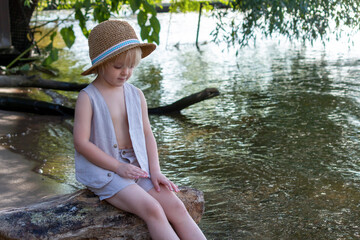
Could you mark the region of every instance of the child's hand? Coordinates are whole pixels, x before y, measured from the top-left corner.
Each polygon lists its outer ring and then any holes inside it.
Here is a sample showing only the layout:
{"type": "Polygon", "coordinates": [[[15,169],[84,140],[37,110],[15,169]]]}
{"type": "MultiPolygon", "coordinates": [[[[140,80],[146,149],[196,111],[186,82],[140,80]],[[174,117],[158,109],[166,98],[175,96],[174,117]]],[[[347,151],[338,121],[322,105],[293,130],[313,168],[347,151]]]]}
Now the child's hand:
{"type": "Polygon", "coordinates": [[[136,179],[141,178],[145,178],[149,177],[148,173],[140,168],[131,164],[126,163],[122,163],[118,168],[116,172],[118,175],[124,178],[136,179]]]}
{"type": "Polygon", "coordinates": [[[151,179],[154,185],[156,191],[160,192],[160,186],[158,185],[162,184],[168,188],[171,191],[179,192],[179,190],[177,186],[170,180],[160,172],[155,172],[157,173],[151,173],[151,179]]]}

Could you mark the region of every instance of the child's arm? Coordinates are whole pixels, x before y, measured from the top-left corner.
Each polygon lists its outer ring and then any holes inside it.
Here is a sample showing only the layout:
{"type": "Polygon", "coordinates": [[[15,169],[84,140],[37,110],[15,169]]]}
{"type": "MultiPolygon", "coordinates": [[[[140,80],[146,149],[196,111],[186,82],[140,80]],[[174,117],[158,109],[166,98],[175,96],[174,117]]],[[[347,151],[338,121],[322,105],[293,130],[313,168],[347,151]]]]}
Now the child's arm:
{"type": "Polygon", "coordinates": [[[87,160],[100,167],[114,172],[125,178],[130,178],[135,179],[141,177],[147,177],[147,173],[134,165],[121,163],[117,160],[104,152],[94,144],[89,141],[90,137],[92,113],[93,113],[89,97],[84,91],[81,91],[78,97],[75,110],[74,125],[74,129],[73,133],[74,139],[74,146],[77,152],[84,156],[87,160]]]}
{"type": "Polygon", "coordinates": [[[161,172],[159,163],[158,154],[157,144],[151,128],[148,116],[148,110],[146,100],[141,90],[139,90],[141,99],[141,103],[143,123],[145,139],[148,158],[151,178],[155,188],[159,192],[160,190],[159,184],[163,184],[170,190],[178,192],[179,190],[177,186],[171,181],[164,176],[161,172]]]}

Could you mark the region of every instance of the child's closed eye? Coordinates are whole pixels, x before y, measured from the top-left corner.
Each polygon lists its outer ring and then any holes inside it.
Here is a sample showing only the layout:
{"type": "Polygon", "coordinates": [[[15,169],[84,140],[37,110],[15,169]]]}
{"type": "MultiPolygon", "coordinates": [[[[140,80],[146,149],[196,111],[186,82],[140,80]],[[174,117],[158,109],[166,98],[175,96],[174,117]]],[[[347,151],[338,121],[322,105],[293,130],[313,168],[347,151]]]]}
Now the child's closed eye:
{"type": "MultiPolygon", "coordinates": [[[[126,67],[122,65],[121,65],[115,65],[114,68],[117,69],[122,69],[126,67]]],[[[133,66],[126,66],[127,68],[132,69],[136,67],[132,65],[133,66]]]]}

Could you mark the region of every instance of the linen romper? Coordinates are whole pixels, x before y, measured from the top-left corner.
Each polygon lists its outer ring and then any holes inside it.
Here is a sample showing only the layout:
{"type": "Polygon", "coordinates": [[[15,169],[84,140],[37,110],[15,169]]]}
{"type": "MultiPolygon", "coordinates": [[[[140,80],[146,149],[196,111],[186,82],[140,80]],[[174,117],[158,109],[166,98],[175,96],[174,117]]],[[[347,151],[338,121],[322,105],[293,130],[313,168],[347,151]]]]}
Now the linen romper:
{"type": "MultiPolygon", "coordinates": [[[[103,151],[121,162],[133,164],[141,168],[149,174],[149,167],[143,128],[141,105],[139,90],[131,84],[127,83],[124,84],[125,104],[128,117],[129,131],[133,149],[127,149],[119,150],[117,144],[115,132],[110,113],[106,103],[99,90],[91,83],[81,91],[88,93],[93,112],[91,124],[90,141],[103,151]]],[[[136,183],[148,192],[154,186],[149,178],[141,178],[136,181],[132,179],[123,178],[111,171],[102,168],[92,163],[75,150],[75,167],[76,179],[81,183],[85,185],[92,191],[99,196],[101,201],[112,196],[127,186],[136,183]]]]}

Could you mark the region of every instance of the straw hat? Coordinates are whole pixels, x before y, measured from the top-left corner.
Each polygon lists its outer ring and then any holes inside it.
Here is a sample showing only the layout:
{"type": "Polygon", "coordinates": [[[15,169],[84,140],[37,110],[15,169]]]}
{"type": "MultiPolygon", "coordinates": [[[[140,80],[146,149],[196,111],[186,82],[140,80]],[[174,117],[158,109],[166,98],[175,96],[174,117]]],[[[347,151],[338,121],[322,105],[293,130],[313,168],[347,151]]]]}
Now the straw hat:
{"type": "Polygon", "coordinates": [[[138,39],[134,30],[127,22],[118,20],[108,20],[99,24],[93,28],[90,34],[88,39],[89,51],[90,58],[92,62],[92,66],[80,75],[87,75],[93,73],[94,69],[98,66],[103,63],[107,60],[134,47],[140,47],[142,51],[142,58],[147,56],[156,49],[156,45],[151,43],[141,43],[138,39]]]}

